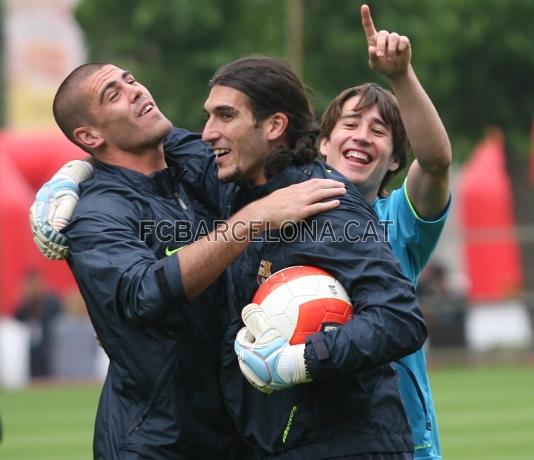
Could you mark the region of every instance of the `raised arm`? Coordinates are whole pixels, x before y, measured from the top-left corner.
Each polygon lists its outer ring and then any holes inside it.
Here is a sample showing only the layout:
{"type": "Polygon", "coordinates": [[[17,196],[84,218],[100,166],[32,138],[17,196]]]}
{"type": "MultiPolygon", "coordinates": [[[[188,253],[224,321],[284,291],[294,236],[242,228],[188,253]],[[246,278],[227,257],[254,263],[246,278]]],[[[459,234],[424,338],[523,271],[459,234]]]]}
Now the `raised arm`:
{"type": "Polygon", "coordinates": [[[368,5],[362,5],[361,10],[362,25],[367,39],[370,67],[383,75],[387,78],[398,101],[402,118],[415,158],[408,171],[407,182],[408,195],[413,206],[420,217],[426,220],[432,220],[442,213],[449,199],[449,171],[452,159],[451,146],[444,126],[435,107],[419,81],[411,64],[412,51],[408,37],[384,30],[376,31],[368,5]]]}

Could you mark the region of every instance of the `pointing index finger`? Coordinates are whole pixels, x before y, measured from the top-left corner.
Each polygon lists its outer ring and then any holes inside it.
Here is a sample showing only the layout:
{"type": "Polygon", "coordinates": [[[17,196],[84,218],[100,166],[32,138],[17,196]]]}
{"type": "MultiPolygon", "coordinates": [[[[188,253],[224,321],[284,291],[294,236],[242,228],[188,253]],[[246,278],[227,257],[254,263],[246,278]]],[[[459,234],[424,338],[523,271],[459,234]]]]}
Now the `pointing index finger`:
{"type": "Polygon", "coordinates": [[[367,40],[369,46],[376,45],[376,40],[377,32],[374,25],[368,5],[364,4],[361,7],[361,18],[362,24],[367,40]]]}

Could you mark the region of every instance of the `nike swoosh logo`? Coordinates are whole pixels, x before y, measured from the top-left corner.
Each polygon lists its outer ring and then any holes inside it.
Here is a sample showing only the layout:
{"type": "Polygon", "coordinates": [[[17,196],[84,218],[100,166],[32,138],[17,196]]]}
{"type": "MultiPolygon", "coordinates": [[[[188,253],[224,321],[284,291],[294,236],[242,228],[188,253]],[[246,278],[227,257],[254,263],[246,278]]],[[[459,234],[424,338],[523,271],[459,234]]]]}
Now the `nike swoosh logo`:
{"type": "Polygon", "coordinates": [[[168,247],[166,247],[165,252],[165,256],[170,256],[178,252],[181,248],[177,248],[172,250],[168,247]]]}

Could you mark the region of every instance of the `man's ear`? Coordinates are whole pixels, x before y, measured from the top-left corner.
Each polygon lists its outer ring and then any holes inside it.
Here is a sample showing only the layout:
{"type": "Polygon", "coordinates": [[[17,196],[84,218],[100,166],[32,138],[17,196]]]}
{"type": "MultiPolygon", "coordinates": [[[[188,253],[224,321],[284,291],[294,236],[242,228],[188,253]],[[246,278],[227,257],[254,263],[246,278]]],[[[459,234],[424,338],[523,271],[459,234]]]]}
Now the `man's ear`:
{"type": "Polygon", "coordinates": [[[327,156],[329,139],[322,137],[324,138],[321,138],[319,146],[319,150],[322,156],[326,158],[327,156]]]}
{"type": "Polygon", "coordinates": [[[398,170],[400,166],[400,164],[399,160],[395,159],[391,159],[393,160],[390,164],[388,168],[388,171],[393,172],[398,170]]]}
{"type": "Polygon", "coordinates": [[[85,126],[83,126],[75,129],[73,133],[74,138],[82,145],[92,150],[99,148],[104,142],[104,138],[100,135],[99,131],[93,128],[85,126]]]}
{"type": "Polygon", "coordinates": [[[287,129],[288,123],[289,122],[288,117],[285,113],[277,112],[269,117],[266,121],[267,135],[267,139],[270,141],[277,141],[283,138],[287,129]]]}

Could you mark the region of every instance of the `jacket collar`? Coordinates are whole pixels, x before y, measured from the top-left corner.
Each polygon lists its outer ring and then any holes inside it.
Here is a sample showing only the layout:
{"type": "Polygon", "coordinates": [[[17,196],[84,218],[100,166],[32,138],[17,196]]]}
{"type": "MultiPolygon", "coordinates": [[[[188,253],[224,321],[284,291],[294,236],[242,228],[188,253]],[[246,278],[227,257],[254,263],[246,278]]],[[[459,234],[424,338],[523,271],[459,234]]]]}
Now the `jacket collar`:
{"type": "Polygon", "coordinates": [[[237,198],[235,201],[234,211],[253,201],[269,194],[278,189],[297,183],[302,182],[310,178],[315,167],[315,163],[300,165],[290,165],[270,179],[265,184],[259,185],[255,185],[244,182],[240,182],[236,184],[235,191],[237,198]]]}
{"type": "Polygon", "coordinates": [[[95,160],[95,176],[108,177],[112,180],[117,180],[127,183],[133,187],[151,190],[161,195],[166,196],[172,195],[175,191],[175,187],[181,176],[185,173],[186,169],[177,164],[176,160],[166,156],[167,168],[149,175],[145,175],[136,171],[95,160]]]}

